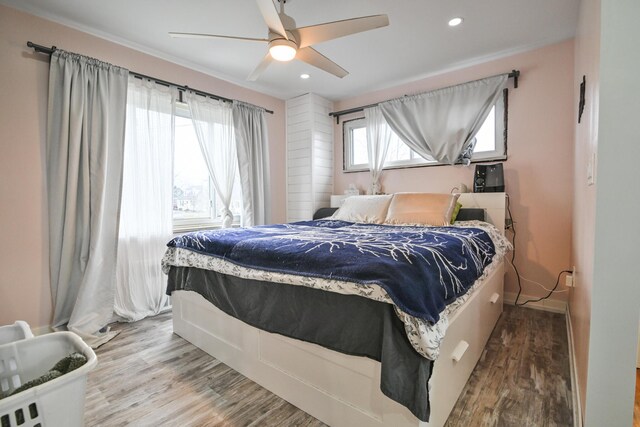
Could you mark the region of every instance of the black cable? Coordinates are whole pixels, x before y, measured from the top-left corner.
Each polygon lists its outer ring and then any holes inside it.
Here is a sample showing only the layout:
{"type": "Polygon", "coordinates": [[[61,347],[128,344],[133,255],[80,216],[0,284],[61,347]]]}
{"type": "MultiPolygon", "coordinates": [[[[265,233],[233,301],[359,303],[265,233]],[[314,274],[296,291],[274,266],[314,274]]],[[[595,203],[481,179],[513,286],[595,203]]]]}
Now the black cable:
{"type": "Polygon", "coordinates": [[[509,217],[511,230],[513,234],[512,242],[513,248],[511,262],[511,264],[516,274],[518,287],[518,292],[514,304],[516,306],[523,306],[528,303],[533,302],[538,302],[549,298],[557,288],[559,284],[560,278],[563,273],[574,273],[570,270],[562,270],[558,275],[556,282],[554,286],[549,292],[546,296],[535,299],[526,300],[526,301],[522,303],[518,303],[518,301],[522,291],[521,280],[520,275],[514,261],[515,261],[516,251],[516,234],[515,223],[512,214],[510,210],[510,199],[507,193],[507,210],[509,217]]]}
{"type": "Polygon", "coordinates": [[[512,214],[510,210],[510,199],[507,193],[506,197],[507,199],[507,211],[509,215],[510,225],[511,230],[513,234],[512,241],[513,248],[512,253],[511,264],[515,271],[517,279],[518,287],[518,292],[515,300],[514,305],[519,305],[518,302],[522,289],[520,275],[515,265],[516,247],[516,232],[515,225],[512,214]]]}
{"type": "Polygon", "coordinates": [[[557,288],[559,284],[561,275],[564,273],[574,273],[570,270],[562,270],[558,275],[556,282],[554,286],[549,292],[546,296],[535,299],[531,299],[524,302],[520,304],[516,303],[515,305],[519,306],[523,306],[528,303],[531,302],[537,302],[541,301],[550,297],[557,288]]]}

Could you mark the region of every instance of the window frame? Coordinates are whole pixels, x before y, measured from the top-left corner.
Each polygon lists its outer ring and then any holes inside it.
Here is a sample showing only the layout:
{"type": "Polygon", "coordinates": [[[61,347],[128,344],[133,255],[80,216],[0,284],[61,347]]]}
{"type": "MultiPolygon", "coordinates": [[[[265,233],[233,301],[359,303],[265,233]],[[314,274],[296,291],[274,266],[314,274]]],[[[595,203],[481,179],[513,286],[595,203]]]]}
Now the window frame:
{"type": "MultiPolygon", "coordinates": [[[[192,231],[207,229],[221,228],[222,224],[222,218],[216,215],[218,208],[218,198],[211,178],[209,175],[209,198],[210,202],[208,218],[174,218],[172,209],[172,226],[174,234],[192,231]]],[[[175,102],[175,116],[187,119],[192,120],[188,104],[183,102],[175,102]]],[[[234,215],[232,225],[233,228],[241,225],[241,215],[234,215]]],[[[174,142],[173,147],[174,153],[176,148],[175,133],[174,129],[174,142]]],[[[175,176],[174,171],[172,168],[172,183],[175,176]]],[[[238,181],[233,186],[241,184],[238,181]]],[[[173,204],[173,196],[172,198],[172,206],[173,204]]]]}
{"type": "MultiPolygon", "coordinates": [[[[470,163],[476,163],[492,161],[503,161],[507,160],[508,111],[508,88],[503,89],[503,96],[495,103],[495,149],[490,151],[474,153],[470,163]]],[[[364,127],[364,117],[354,118],[343,122],[343,172],[347,173],[369,171],[369,164],[352,164],[353,150],[350,133],[355,129],[364,127]]],[[[411,150],[411,159],[398,161],[386,162],[383,170],[403,169],[407,168],[441,166],[447,166],[448,164],[435,161],[429,161],[424,159],[411,150]]]]}

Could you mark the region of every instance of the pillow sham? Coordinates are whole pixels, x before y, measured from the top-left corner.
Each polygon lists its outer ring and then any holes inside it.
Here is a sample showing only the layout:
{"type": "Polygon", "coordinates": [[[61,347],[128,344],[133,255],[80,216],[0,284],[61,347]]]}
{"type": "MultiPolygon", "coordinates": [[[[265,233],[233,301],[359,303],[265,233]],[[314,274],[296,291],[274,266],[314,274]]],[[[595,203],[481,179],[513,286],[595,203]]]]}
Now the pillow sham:
{"type": "Polygon", "coordinates": [[[362,223],[372,223],[379,224],[383,223],[387,215],[387,211],[393,195],[367,195],[365,196],[352,196],[345,199],[341,207],[333,214],[332,219],[362,223]]]}
{"type": "Polygon", "coordinates": [[[445,226],[450,224],[452,216],[459,194],[417,193],[395,193],[389,206],[385,223],[392,224],[414,224],[438,226],[445,226]]]}

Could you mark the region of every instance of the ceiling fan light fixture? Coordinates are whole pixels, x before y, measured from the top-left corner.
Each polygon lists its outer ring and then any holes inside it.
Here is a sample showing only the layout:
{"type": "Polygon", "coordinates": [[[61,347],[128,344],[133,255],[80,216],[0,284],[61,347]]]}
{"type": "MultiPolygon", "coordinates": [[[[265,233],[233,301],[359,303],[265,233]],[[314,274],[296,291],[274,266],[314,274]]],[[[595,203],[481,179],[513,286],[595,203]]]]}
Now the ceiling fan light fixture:
{"type": "Polygon", "coordinates": [[[388,16],[383,14],[359,17],[329,22],[303,27],[297,27],[295,20],[291,17],[285,14],[284,5],[287,0],[279,0],[280,6],[279,12],[272,0],[255,0],[268,30],[267,38],[242,37],[216,34],[171,32],[170,35],[174,37],[201,38],[216,38],[229,39],[268,43],[268,52],[262,59],[258,65],[247,77],[247,81],[255,81],[274,60],[284,62],[296,59],[339,78],[343,78],[349,74],[346,70],[313,48],[312,45],[350,35],[385,27],[389,25],[388,16]]]}
{"type": "Polygon", "coordinates": [[[270,42],[269,51],[274,60],[285,62],[292,60],[296,56],[297,48],[296,44],[290,40],[282,39],[277,39],[270,42]]]}

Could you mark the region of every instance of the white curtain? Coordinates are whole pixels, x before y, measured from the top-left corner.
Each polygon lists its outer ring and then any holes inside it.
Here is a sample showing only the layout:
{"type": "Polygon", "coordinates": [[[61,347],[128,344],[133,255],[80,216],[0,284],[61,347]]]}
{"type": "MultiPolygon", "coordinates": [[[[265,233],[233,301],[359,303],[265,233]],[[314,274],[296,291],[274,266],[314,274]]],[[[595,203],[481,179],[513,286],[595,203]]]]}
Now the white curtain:
{"type": "Polygon", "coordinates": [[[366,134],[367,140],[367,148],[371,177],[371,181],[370,194],[377,194],[382,193],[382,186],[380,180],[391,138],[393,134],[391,129],[384,118],[379,107],[364,108],[366,134]]]}
{"type": "Polygon", "coordinates": [[[167,277],[162,273],[160,263],[168,242],[172,237],[172,203],[174,115],[176,89],[161,86],[149,81],[129,77],[122,199],[118,245],[116,288],[114,312],[126,321],[136,321],[148,316],[157,314],[169,305],[169,297],[165,294],[167,277]]]}
{"type": "Polygon", "coordinates": [[[51,56],[49,87],[46,156],[49,223],[50,276],[54,310],[53,326],[57,328],[66,326],[94,347],[115,336],[104,329],[112,317],[114,296],[119,213],[121,200],[123,153],[128,71],[118,67],[76,54],[56,50],[51,56]]]}
{"type": "Polygon", "coordinates": [[[385,119],[394,132],[415,152],[425,158],[432,158],[442,163],[455,164],[473,141],[474,137],[484,122],[491,109],[501,95],[508,78],[508,74],[501,75],[421,94],[388,101],[378,104],[385,119]]]}
{"type": "Polygon", "coordinates": [[[231,227],[233,220],[233,215],[230,209],[231,200],[237,169],[237,157],[233,126],[231,106],[227,103],[187,92],[186,96],[197,137],[216,192],[222,203],[222,227],[231,227]]]}
{"type": "Polygon", "coordinates": [[[264,109],[249,105],[235,100],[233,106],[233,118],[237,145],[239,172],[243,197],[243,225],[248,226],[266,224],[270,222],[270,198],[269,194],[270,184],[268,136],[267,126],[264,109]]]}

